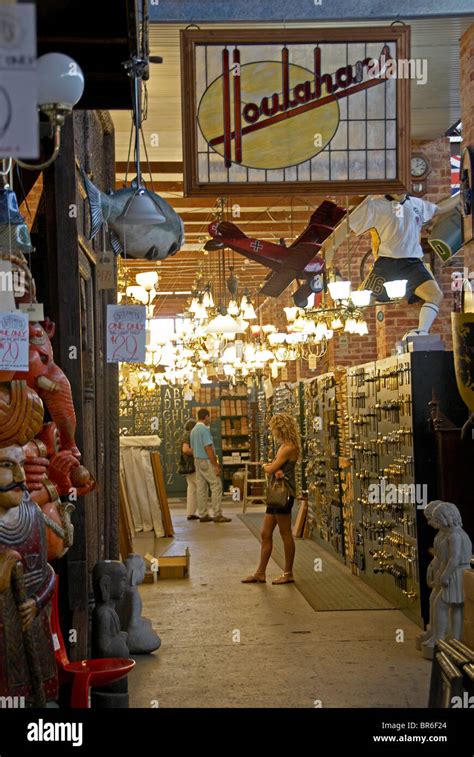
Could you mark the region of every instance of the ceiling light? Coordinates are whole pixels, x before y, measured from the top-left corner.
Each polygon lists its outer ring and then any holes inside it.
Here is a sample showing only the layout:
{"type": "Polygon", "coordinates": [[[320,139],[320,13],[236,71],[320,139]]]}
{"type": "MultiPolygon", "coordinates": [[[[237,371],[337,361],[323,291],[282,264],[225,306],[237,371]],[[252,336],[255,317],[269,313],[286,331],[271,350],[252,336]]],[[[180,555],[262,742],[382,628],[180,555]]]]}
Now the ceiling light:
{"type": "Polygon", "coordinates": [[[138,285],[144,288],[148,292],[152,290],[155,285],[158,281],[158,273],[155,271],[149,271],[147,272],[138,273],[135,277],[138,285]]]}
{"type": "Polygon", "coordinates": [[[348,318],[345,324],[344,331],[348,333],[356,333],[357,331],[357,321],[353,318],[348,318]]]}
{"type": "Polygon", "coordinates": [[[294,307],[285,307],[284,309],[288,322],[291,323],[296,319],[297,313],[299,309],[300,308],[294,307]]]}
{"type": "Polygon", "coordinates": [[[239,315],[240,310],[238,305],[236,301],[233,299],[229,302],[227,309],[227,311],[230,315],[235,316],[239,315]]]}
{"type": "Polygon", "coordinates": [[[251,302],[248,302],[243,312],[243,318],[247,320],[252,320],[257,318],[254,308],[251,302]]]}
{"type": "Polygon", "coordinates": [[[351,285],[351,281],[336,281],[328,283],[328,288],[332,299],[337,301],[338,300],[343,300],[348,299],[350,295],[351,285]]]}
{"type": "Polygon", "coordinates": [[[372,293],[372,290],[356,290],[349,295],[353,303],[356,307],[364,307],[369,305],[372,293]]]}
{"type": "Polygon", "coordinates": [[[126,289],[126,295],[143,303],[144,304],[148,304],[148,295],[146,291],[140,286],[128,286],[126,289]]]}
{"type": "Polygon", "coordinates": [[[208,334],[230,334],[243,333],[244,330],[238,322],[231,316],[228,314],[224,316],[219,315],[210,321],[205,328],[205,332],[208,334]]]}
{"type": "Polygon", "coordinates": [[[404,297],[406,292],[406,288],[407,280],[396,280],[392,281],[388,281],[384,283],[384,286],[390,299],[399,299],[404,297]]]}

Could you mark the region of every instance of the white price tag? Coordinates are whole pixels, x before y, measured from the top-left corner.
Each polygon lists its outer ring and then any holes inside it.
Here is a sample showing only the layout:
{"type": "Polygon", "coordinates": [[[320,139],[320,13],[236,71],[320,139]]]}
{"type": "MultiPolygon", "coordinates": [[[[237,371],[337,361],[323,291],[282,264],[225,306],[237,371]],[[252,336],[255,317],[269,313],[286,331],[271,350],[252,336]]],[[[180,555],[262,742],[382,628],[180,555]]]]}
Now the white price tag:
{"type": "Polygon", "coordinates": [[[39,322],[44,321],[44,308],[42,303],[20,303],[19,307],[21,311],[28,315],[29,322],[39,322]]]}
{"type": "Polygon", "coordinates": [[[0,370],[28,371],[29,367],[29,333],[28,316],[20,311],[5,313],[0,313],[0,370]]]}
{"type": "Polygon", "coordinates": [[[146,307],[131,305],[107,305],[107,362],[145,362],[146,346],[146,307]]]}
{"type": "Polygon", "coordinates": [[[97,263],[96,270],[96,277],[98,290],[111,289],[115,288],[114,256],[112,252],[107,252],[102,255],[101,260],[97,263]]]}

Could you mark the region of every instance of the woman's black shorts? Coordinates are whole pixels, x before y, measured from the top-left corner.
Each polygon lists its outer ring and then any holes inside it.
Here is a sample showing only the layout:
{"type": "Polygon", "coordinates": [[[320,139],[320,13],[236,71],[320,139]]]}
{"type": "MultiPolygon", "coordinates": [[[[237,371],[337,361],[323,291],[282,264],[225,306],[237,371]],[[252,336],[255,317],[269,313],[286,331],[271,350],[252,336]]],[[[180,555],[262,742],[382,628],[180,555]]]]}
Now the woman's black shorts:
{"type": "Polygon", "coordinates": [[[283,508],[272,506],[267,506],[266,510],[266,514],[279,515],[290,514],[294,503],[294,496],[289,496],[287,505],[283,508]]]}

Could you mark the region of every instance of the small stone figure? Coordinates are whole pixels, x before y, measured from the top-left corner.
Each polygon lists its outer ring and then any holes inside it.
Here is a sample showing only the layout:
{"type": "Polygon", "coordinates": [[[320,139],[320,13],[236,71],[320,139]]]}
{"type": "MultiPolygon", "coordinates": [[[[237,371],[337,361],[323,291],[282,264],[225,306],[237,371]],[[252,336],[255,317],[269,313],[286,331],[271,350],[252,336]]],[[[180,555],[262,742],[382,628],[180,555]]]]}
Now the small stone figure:
{"type": "Polygon", "coordinates": [[[96,604],[92,619],[92,655],[99,658],[112,657],[129,658],[129,652],[127,641],[127,633],[121,630],[119,618],[115,609],[115,603],[120,600],[126,587],[127,579],[125,566],[121,562],[105,560],[95,564],[92,575],[93,586],[96,604]]]}
{"type": "Polygon", "coordinates": [[[119,616],[122,630],[128,633],[127,643],[131,654],[145,654],[150,653],[159,648],[161,644],[160,638],[153,629],[151,620],[141,617],[142,609],[142,599],[137,586],[144,581],[145,573],[145,561],[139,554],[130,554],[124,562],[127,573],[127,587],[124,592],[123,597],[117,605],[117,612],[119,616]]]}
{"type": "MultiPolygon", "coordinates": [[[[433,546],[433,558],[427,568],[426,577],[427,586],[431,589],[430,600],[430,605],[429,622],[425,631],[417,636],[416,643],[417,649],[422,650],[422,644],[430,639],[434,633],[433,626],[434,603],[441,587],[434,585],[434,578],[439,560],[436,554],[439,542],[445,535],[445,533],[438,531],[434,539],[433,546]]],[[[432,517],[434,509],[443,502],[440,500],[433,500],[427,504],[424,509],[423,513],[429,525],[435,529],[439,529],[440,525],[438,521],[432,517]]]]}
{"type": "Polygon", "coordinates": [[[428,578],[432,583],[432,633],[422,644],[423,656],[432,660],[434,647],[438,640],[448,638],[461,639],[464,597],[463,592],[463,571],[470,566],[472,544],[470,538],[462,528],[462,519],[458,509],[453,503],[441,502],[432,511],[430,518],[432,525],[440,531],[434,542],[435,557],[431,564],[432,572],[428,578]]]}

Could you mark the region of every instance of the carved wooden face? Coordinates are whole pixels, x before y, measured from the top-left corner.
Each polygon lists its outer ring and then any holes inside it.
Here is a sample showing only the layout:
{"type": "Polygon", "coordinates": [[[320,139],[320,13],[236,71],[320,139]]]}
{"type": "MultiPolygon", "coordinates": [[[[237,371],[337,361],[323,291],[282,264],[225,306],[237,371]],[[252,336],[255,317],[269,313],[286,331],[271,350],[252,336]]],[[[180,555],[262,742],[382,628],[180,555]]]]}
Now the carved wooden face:
{"type": "Polygon", "coordinates": [[[0,448],[0,508],[8,509],[20,506],[25,490],[25,474],[23,466],[25,461],[24,452],[21,446],[17,445],[13,445],[8,447],[0,448]]]}

